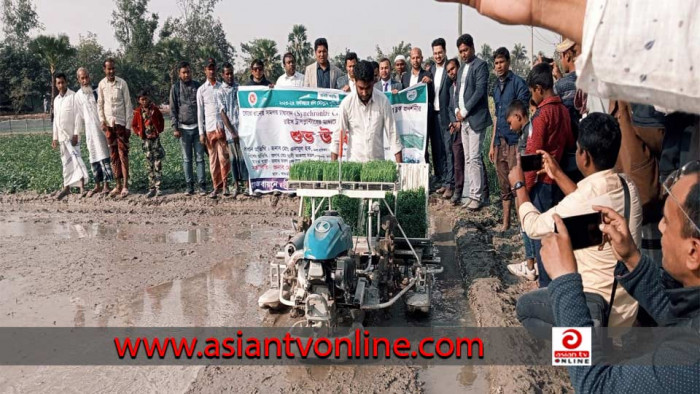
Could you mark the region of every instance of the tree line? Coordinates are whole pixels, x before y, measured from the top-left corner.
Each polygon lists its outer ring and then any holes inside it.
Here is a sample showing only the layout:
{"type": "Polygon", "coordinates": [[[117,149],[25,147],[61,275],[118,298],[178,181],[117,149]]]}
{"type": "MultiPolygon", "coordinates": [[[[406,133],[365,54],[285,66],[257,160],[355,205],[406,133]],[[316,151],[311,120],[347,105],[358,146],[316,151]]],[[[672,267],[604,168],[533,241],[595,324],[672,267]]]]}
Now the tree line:
{"type": "MultiPolygon", "coordinates": [[[[194,79],[204,79],[202,67],[197,67],[211,56],[219,62],[233,62],[238,82],[245,84],[250,75],[248,66],[253,59],[263,59],[267,78],[274,81],[283,73],[281,58],[284,52],[292,52],[300,68],[314,61],[313,48],[304,25],[293,25],[285,47],[279,47],[273,39],[259,38],[240,44],[240,55],[244,64],[236,65],[237,49],[228,39],[219,18],[213,12],[220,0],[175,0],[180,13],[178,17],[169,17],[162,22],[158,14],[148,11],[149,0],[115,0],[110,23],[119,46],[116,51],[106,49],[99,43],[95,34],[90,32],[80,36],[77,43],[71,43],[66,35],[31,35],[42,32],[44,27],[37,15],[33,0],[2,0],[2,40],[0,44],[0,113],[28,113],[43,109],[43,99],[49,97],[51,104],[56,93],[52,83],[53,77],[57,72],[64,72],[71,82],[71,86],[77,86],[75,71],[80,67],[88,68],[94,85],[103,77],[102,65],[105,58],[112,57],[117,62],[118,75],[130,83],[132,94],[141,89],[149,89],[154,100],[159,103],[166,102],[170,87],[177,77],[176,65],[184,59],[193,64],[194,79]]],[[[517,43],[511,52],[512,70],[521,75],[527,75],[530,63],[523,45],[517,43]]],[[[398,54],[409,58],[411,44],[402,41],[385,53],[378,45],[374,56],[367,56],[368,60],[378,60],[386,56],[393,60],[398,54]]],[[[346,48],[331,58],[331,62],[344,70],[344,56],[350,50],[346,48]]],[[[492,65],[491,48],[485,43],[477,55],[492,65]]],[[[492,83],[496,80],[492,70],[492,83]]]]}

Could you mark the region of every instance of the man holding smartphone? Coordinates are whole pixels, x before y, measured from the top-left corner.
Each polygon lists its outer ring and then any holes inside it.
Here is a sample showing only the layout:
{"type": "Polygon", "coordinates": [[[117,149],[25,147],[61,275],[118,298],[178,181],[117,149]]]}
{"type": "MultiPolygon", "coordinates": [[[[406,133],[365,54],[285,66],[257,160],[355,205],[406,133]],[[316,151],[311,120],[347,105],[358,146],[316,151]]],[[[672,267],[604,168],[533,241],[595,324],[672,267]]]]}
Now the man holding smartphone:
{"type": "MultiPolygon", "coordinates": [[[[641,254],[624,217],[611,208],[593,207],[603,215],[602,232],[608,237],[616,258],[620,260],[615,269],[615,274],[620,287],[624,289],[647,310],[660,327],[676,328],[659,338],[652,351],[619,365],[612,365],[600,356],[593,366],[568,367],[571,382],[576,392],[586,393],[612,387],[621,392],[655,393],[666,392],[684,392],[700,386],[700,353],[697,346],[697,329],[700,324],[700,237],[700,160],[695,160],[688,163],[667,178],[663,185],[668,197],[663,208],[663,217],[659,225],[663,255],[661,267],[648,256],[641,254]]],[[[557,327],[590,327],[594,323],[584,305],[584,289],[576,257],[572,250],[568,233],[563,231],[558,234],[549,234],[543,240],[542,254],[545,268],[554,280],[548,290],[557,327]]],[[[600,354],[599,341],[592,340],[592,355],[600,354]]],[[[555,215],[554,220],[561,223],[560,218],[555,215]]]]}
{"type": "MultiPolygon", "coordinates": [[[[637,188],[631,181],[627,181],[613,170],[621,144],[621,134],[618,124],[611,115],[598,113],[592,114],[581,122],[581,132],[577,141],[576,158],[577,166],[585,178],[575,185],[564,173],[554,158],[547,152],[539,150],[543,160],[543,168],[537,175],[546,174],[558,184],[566,196],[558,205],[544,212],[539,211],[533,204],[523,185],[525,177],[519,162],[509,175],[519,206],[518,212],[522,227],[530,239],[539,240],[555,230],[553,215],[568,217],[593,213],[592,205],[608,206],[623,216],[628,205],[630,226],[635,243],[639,245],[641,241],[642,212],[637,188]],[[626,184],[628,193],[624,192],[626,184]]],[[[594,246],[575,251],[589,309],[597,326],[603,325],[613,290],[613,275],[617,259],[607,243],[604,247],[594,246]]],[[[517,303],[516,310],[519,319],[529,331],[549,337],[549,329],[554,321],[547,290],[542,288],[521,296],[517,303]]],[[[637,304],[624,289],[618,288],[609,315],[609,326],[631,326],[636,316],[637,304]]],[[[569,233],[586,229],[569,229],[569,233]]],[[[540,266],[540,277],[545,270],[540,266]]]]}

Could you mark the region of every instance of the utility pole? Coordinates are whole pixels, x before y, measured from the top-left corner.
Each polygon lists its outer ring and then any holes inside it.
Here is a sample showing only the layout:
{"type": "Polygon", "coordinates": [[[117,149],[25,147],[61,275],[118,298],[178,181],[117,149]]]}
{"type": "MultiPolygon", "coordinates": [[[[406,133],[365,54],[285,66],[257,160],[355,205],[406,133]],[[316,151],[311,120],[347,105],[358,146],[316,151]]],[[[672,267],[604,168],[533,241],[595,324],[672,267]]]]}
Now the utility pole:
{"type": "Polygon", "coordinates": [[[532,62],[534,63],[534,59],[536,59],[536,55],[534,47],[534,26],[531,26],[531,56],[533,60],[532,62]]]}
{"type": "Polygon", "coordinates": [[[463,10],[463,6],[462,4],[458,4],[458,36],[461,36],[463,31],[463,19],[462,14],[463,10]]]}

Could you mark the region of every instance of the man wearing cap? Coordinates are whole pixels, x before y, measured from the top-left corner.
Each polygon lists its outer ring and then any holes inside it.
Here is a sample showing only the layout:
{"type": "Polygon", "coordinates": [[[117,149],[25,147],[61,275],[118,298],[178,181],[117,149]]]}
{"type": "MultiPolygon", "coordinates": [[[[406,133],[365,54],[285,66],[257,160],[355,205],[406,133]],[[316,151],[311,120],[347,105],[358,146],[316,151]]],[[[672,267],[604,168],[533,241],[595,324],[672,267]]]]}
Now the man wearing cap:
{"type": "Polygon", "coordinates": [[[391,79],[391,61],[387,58],[382,58],[379,63],[379,80],[375,84],[375,89],[384,92],[390,92],[393,94],[397,94],[399,90],[402,90],[402,84],[391,79]]]}
{"type": "Polygon", "coordinates": [[[86,139],[86,143],[89,153],[90,162],[94,176],[95,184],[95,188],[87,193],[87,197],[91,197],[97,193],[109,194],[109,182],[113,179],[113,175],[110,158],[110,152],[105,134],[102,128],[98,113],[97,104],[97,95],[92,86],[89,73],[87,69],[80,67],[77,72],[77,77],[80,84],[80,88],[75,94],[76,116],[76,128],[79,135],[84,132],[86,139]]]}
{"type": "MultiPolygon", "coordinates": [[[[575,104],[575,100],[577,93],[576,83],[577,77],[575,66],[575,60],[578,55],[577,44],[570,39],[566,39],[556,46],[556,51],[559,53],[564,76],[557,80],[554,85],[554,92],[561,98],[562,102],[567,109],[570,117],[571,130],[575,139],[577,138],[581,114],[575,104]]],[[[576,166],[575,149],[567,151],[561,161],[562,167],[566,174],[576,183],[584,178],[576,166]]]]}
{"type": "Polygon", "coordinates": [[[324,38],[319,38],[314,42],[314,47],[316,62],[306,67],[304,78],[304,87],[321,88],[335,88],[338,80],[343,73],[338,67],[329,63],[328,58],[328,41],[324,38]]]}
{"type": "Polygon", "coordinates": [[[575,60],[577,56],[577,44],[570,39],[566,39],[556,46],[556,51],[560,54],[562,69],[564,76],[557,81],[554,85],[555,93],[559,95],[563,103],[567,108],[572,116],[576,114],[576,124],[580,120],[580,116],[574,105],[574,100],[576,93],[576,82],[577,76],[575,68],[575,60]]]}
{"type": "Polygon", "coordinates": [[[384,159],[384,137],[389,142],[391,151],[398,163],[402,163],[402,145],[397,132],[392,108],[386,95],[378,92],[374,95],[374,71],[371,62],[362,60],[355,67],[356,90],[347,95],[340,104],[337,124],[338,126],[334,133],[331,148],[331,160],[336,161],[342,152],[341,140],[347,141],[347,161],[364,162],[384,159]]]}
{"type": "Polygon", "coordinates": [[[395,68],[394,76],[394,80],[399,83],[402,83],[402,79],[404,74],[406,71],[406,59],[404,55],[397,55],[394,61],[394,70],[395,68]]]}
{"type": "Polygon", "coordinates": [[[216,199],[221,193],[228,193],[226,182],[231,168],[228,151],[226,135],[224,130],[218,103],[218,98],[221,85],[216,76],[217,67],[214,58],[209,58],[205,63],[205,74],[207,79],[197,91],[197,104],[198,124],[201,144],[205,146],[209,153],[210,169],[213,186],[213,190],[209,198],[216,199]]]}

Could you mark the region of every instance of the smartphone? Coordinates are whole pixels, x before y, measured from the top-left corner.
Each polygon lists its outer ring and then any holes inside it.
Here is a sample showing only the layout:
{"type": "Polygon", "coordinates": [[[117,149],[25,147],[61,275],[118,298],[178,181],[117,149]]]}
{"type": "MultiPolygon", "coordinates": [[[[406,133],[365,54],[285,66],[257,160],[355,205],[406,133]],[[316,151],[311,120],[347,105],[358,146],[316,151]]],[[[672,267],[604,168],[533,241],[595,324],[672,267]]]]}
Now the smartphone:
{"type": "Polygon", "coordinates": [[[521,155],[520,162],[522,170],[526,172],[531,171],[538,171],[542,169],[543,165],[543,159],[541,154],[532,154],[530,155],[521,155]]]}
{"type": "MultiPolygon", "coordinates": [[[[600,229],[600,225],[602,222],[602,213],[592,213],[583,215],[567,217],[562,219],[571,239],[573,250],[577,250],[600,245],[603,243],[603,234],[600,229]]],[[[559,232],[558,231],[555,225],[555,232],[559,232]]]]}

